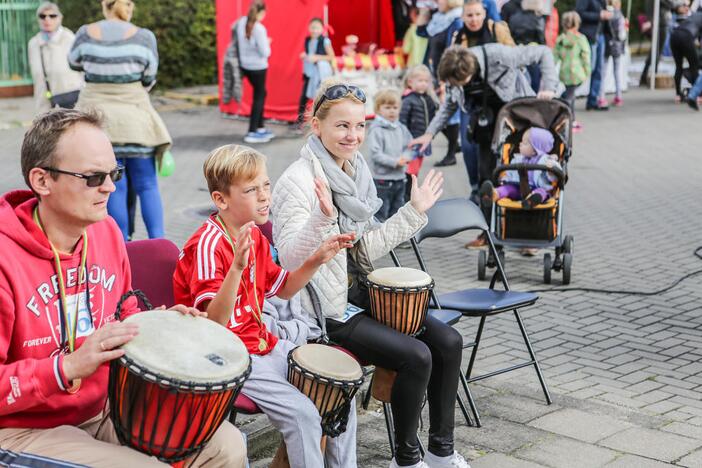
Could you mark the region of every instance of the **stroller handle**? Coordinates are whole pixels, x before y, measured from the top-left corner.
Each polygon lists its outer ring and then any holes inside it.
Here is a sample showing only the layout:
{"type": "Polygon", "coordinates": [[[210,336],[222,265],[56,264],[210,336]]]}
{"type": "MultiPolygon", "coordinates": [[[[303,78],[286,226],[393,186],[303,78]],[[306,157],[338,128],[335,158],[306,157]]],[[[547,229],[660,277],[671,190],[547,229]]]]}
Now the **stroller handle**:
{"type": "Polygon", "coordinates": [[[540,170],[549,172],[553,174],[557,177],[557,182],[558,188],[562,190],[567,180],[566,174],[558,167],[552,167],[542,164],[517,163],[515,164],[499,165],[494,169],[492,177],[493,182],[497,183],[499,178],[500,173],[509,170],[523,171],[536,170],[540,170]]]}

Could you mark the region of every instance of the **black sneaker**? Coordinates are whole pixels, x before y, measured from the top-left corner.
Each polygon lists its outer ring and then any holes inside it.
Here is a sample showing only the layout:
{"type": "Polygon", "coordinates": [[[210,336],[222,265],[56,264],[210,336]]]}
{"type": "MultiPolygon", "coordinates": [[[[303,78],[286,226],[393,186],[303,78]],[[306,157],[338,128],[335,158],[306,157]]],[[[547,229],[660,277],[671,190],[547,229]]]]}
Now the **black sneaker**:
{"type": "Polygon", "coordinates": [[[542,196],[538,193],[530,193],[522,202],[522,208],[527,209],[532,209],[543,202],[542,196]]]}
{"type": "Polygon", "coordinates": [[[697,102],[697,99],[689,98],[689,96],[686,100],[687,105],[692,109],[696,111],[699,111],[699,106],[697,102]]]}
{"type": "Polygon", "coordinates": [[[456,160],[455,157],[446,157],[441,160],[435,163],[433,167],[441,167],[452,166],[456,164],[456,160]]]}
{"type": "Polygon", "coordinates": [[[597,106],[586,105],[586,111],[592,111],[590,110],[599,111],[607,111],[609,110],[609,106],[603,106],[595,105],[597,106]]]}

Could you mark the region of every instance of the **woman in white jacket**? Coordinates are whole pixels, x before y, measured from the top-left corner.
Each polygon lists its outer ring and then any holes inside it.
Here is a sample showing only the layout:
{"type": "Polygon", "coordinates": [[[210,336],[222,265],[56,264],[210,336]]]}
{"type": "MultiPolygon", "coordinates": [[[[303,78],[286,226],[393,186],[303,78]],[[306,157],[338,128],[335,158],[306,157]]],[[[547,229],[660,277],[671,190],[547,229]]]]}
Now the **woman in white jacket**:
{"type": "MultiPolygon", "coordinates": [[[[377,196],[370,171],[359,150],[365,135],[365,95],[360,88],[328,80],[321,87],[314,101],[311,121],[312,133],[300,152],[300,158],[285,171],[274,188],[272,200],[273,234],[281,263],[285,269],[295,269],[328,237],[341,232],[354,232],[356,237],[355,246],[347,253],[339,254],[319,270],[311,282],[319,296],[329,337],[352,352],[362,360],[398,372],[392,391],[391,402],[395,419],[396,455],[390,466],[441,467],[465,468],[469,465],[454,449],[453,437],[455,404],[460,368],[462,341],[460,334],[450,327],[432,318],[427,319],[425,332],[414,339],[377,322],[364,313],[349,316],[350,304],[369,310],[367,292],[358,287],[358,277],[373,270],[372,262],[412,236],[426,224],[426,211],[441,197],[443,180],[442,174],[431,171],[421,185],[413,178],[411,200],[383,224],[373,218],[382,203],[377,196]],[[422,461],[417,434],[419,417],[425,392],[428,396],[430,419],[428,452],[422,461]]],[[[302,295],[304,310],[311,310],[309,297],[302,295]]]]}

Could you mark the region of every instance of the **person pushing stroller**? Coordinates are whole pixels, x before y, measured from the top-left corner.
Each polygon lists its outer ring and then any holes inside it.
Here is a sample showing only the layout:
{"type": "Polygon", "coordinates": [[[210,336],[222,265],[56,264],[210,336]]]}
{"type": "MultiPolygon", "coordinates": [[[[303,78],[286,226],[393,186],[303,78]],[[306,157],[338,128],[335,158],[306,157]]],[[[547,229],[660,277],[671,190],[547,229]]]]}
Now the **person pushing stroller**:
{"type": "MultiPolygon", "coordinates": [[[[495,188],[490,180],[486,180],[482,185],[480,191],[481,201],[485,207],[489,207],[491,203],[503,198],[508,198],[516,201],[521,199],[523,208],[530,209],[548,200],[553,189],[553,183],[557,178],[552,172],[541,170],[528,170],[526,180],[521,178],[518,171],[510,170],[503,173],[500,180],[501,184],[495,188]]],[[[533,164],[544,165],[551,168],[561,169],[556,155],[548,154],[553,150],[554,138],[550,131],[537,127],[531,127],[524,133],[519,146],[519,153],[514,155],[512,164],[533,164]]]]}

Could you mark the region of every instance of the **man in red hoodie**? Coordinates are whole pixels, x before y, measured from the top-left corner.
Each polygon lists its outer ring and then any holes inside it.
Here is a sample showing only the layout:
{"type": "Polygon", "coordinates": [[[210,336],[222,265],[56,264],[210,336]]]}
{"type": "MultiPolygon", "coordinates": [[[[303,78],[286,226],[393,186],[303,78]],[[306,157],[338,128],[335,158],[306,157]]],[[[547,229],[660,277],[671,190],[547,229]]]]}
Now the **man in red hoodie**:
{"type": "MultiPolygon", "coordinates": [[[[119,444],[108,416],[107,402],[108,362],[123,355],[121,347],[138,333],[136,326],[115,321],[114,312],[120,297],[131,288],[130,268],[120,230],[107,213],[107,201],[122,173],[98,115],[72,110],[57,110],[39,116],[25,135],[21,152],[22,174],[31,191],[12,191],[0,198],[0,369],[0,448],[17,452],[26,452],[96,467],[149,466],[167,466],[155,459],[119,444]]],[[[188,466],[244,466],[246,451],[242,436],[236,428],[225,421],[203,450],[188,466]]],[[[124,316],[137,312],[136,301],[128,302],[122,307],[124,316]]],[[[197,313],[180,306],[175,306],[181,313],[197,313]]]]}

